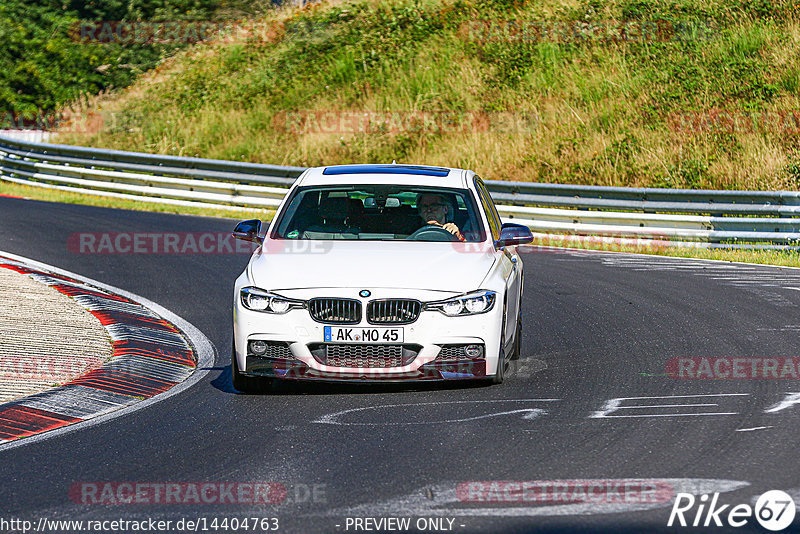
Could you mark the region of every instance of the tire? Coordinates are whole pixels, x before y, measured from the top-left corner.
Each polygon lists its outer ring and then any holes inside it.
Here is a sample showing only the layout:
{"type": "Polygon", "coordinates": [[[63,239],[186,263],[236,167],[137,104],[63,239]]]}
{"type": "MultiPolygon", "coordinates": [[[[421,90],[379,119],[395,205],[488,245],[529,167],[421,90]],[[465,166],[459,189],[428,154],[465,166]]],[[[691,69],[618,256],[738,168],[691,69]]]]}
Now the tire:
{"type": "Polygon", "coordinates": [[[520,289],[518,303],[518,311],[517,326],[515,336],[514,347],[510,360],[517,360],[520,358],[521,354],[522,326],[522,303],[524,287],[524,276],[520,281],[520,289]]]}
{"type": "Polygon", "coordinates": [[[496,373],[491,379],[491,384],[503,384],[505,377],[505,372],[508,362],[506,358],[504,345],[505,331],[506,302],[504,299],[502,321],[503,319],[503,326],[501,329],[499,353],[498,354],[498,365],[496,373]]]}
{"type": "Polygon", "coordinates": [[[518,318],[513,349],[511,355],[510,360],[519,360],[521,353],[522,326],[521,314],[518,318]]]}
{"type": "Polygon", "coordinates": [[[496,385],[503,384],[505,377],[505,370],[507,366],[507,362],[505,358],[504,350],[501,346],[499,356],[497,372],[491,379],[491,383],[496,385]]]}
{"type": "Polygon", "coordinates": [[[232,347],[231,362],[231,371],[233,387],[237,390],[244,393],[255,393],[261,391],[265,388],[266,384],[258,378],[246,376],[240,373],[236,356],[235,345],[232,347]]]}

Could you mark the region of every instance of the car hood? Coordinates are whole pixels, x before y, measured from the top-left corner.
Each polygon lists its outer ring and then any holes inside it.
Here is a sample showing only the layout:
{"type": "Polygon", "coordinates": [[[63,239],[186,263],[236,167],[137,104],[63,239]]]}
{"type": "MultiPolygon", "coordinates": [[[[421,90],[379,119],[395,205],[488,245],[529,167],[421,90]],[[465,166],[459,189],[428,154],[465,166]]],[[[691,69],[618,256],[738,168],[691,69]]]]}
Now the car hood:
{"type": "Polygon", "coordinates": [[[249,275],[255,285],[264,289],[273,290],[326,287],[369,288],[409,288],[461,293],[480,288],[495,260],[493,252],[478,244],[424,242],[356,241],[267,241],[251,260],[249,275]]]}

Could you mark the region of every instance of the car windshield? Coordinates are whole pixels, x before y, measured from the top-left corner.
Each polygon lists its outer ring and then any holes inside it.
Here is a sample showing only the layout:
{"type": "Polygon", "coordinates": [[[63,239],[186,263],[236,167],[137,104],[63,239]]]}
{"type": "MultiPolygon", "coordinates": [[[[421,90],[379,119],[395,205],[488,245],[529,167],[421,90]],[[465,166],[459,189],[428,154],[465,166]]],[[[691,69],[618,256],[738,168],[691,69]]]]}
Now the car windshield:
{"type": "Polygon", "coordinates": [[[272,237],[277,239],[366,240],[398,240],[482,242],[486,237],[477,211],[477,207],[469,190],[410,186],[355,185],[345,186],[299,188],[284,208],[272,237]]]}

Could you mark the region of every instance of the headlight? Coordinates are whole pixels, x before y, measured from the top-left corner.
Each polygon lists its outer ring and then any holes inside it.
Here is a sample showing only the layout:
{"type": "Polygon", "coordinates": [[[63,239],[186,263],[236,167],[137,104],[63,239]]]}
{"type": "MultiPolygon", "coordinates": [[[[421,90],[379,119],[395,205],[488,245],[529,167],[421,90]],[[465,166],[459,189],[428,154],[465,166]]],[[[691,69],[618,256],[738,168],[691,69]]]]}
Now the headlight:
{"type": "Polygon", "coordinates": [[[241,289],[240,293],[242,305],[249,310],[258,311],[269,313],[281,314],[285,313],[291,309],[305,307],[304,301],[300,300],[286,298],[255,287],[246,287],[241,289]]]}
{"type": "Polygon", "coordinates": [[[441,307],[441,311],[449,316],[453,316],[457,315],[461,313],[464,307],[463,302],[459,300],[455,300],[442,303],[441,307]]]}
{"type": "Polygon", "coordinates": [[[493,298],[489,298],[486,294],[475,297],[465,299],[465,305],[467,309],[470,313],[475,314],[481,313],[488,310],[491,306],[493,302],[493,298]]]}
{"type": "Polygon", "coordinates": [[[496,292],[487,290],[481,290],[449,299],[431,302],[425,304],[425,310],[435,310],[449,316],[458,316],[480,314],[490,311],[493,307],[496,297],[496,292]]]}

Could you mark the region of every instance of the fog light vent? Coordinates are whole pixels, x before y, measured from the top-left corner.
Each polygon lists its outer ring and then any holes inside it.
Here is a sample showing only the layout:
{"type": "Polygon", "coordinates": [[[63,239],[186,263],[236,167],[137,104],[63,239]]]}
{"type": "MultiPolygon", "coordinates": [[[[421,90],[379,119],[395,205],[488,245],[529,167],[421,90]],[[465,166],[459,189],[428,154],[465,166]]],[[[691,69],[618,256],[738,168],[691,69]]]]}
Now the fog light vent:
{"type": "Polygon", "coordinates": [[[267,343],[261,340],[256,340],[254,341],[250,341],[249,345],[250,347],[250,352],[255,355],[261,355],[265,354],[267,349],[267,343]]]}
{"type": "Polygon", "coordinates": [[[485,357],[485,349],[483,344],[447,344],[441,346],[441,350],[434,361],[456,361],[480,359],[485,357]]]}
{"type": "Polygon", "coordinates": [[[256,356],[260,358],[285,359],[289,360],[294,358],[289,347],[289,343],[280,341],[252,340],[248,342],[248,355],[252,356],[256,356]]]}
{"type": "Polygon", "coordinates": [[[482,346],[478,345],[468,345],[464,347],[465,354],[470,358],[476,358],[481,357],[483,353],[482,346]]]}

